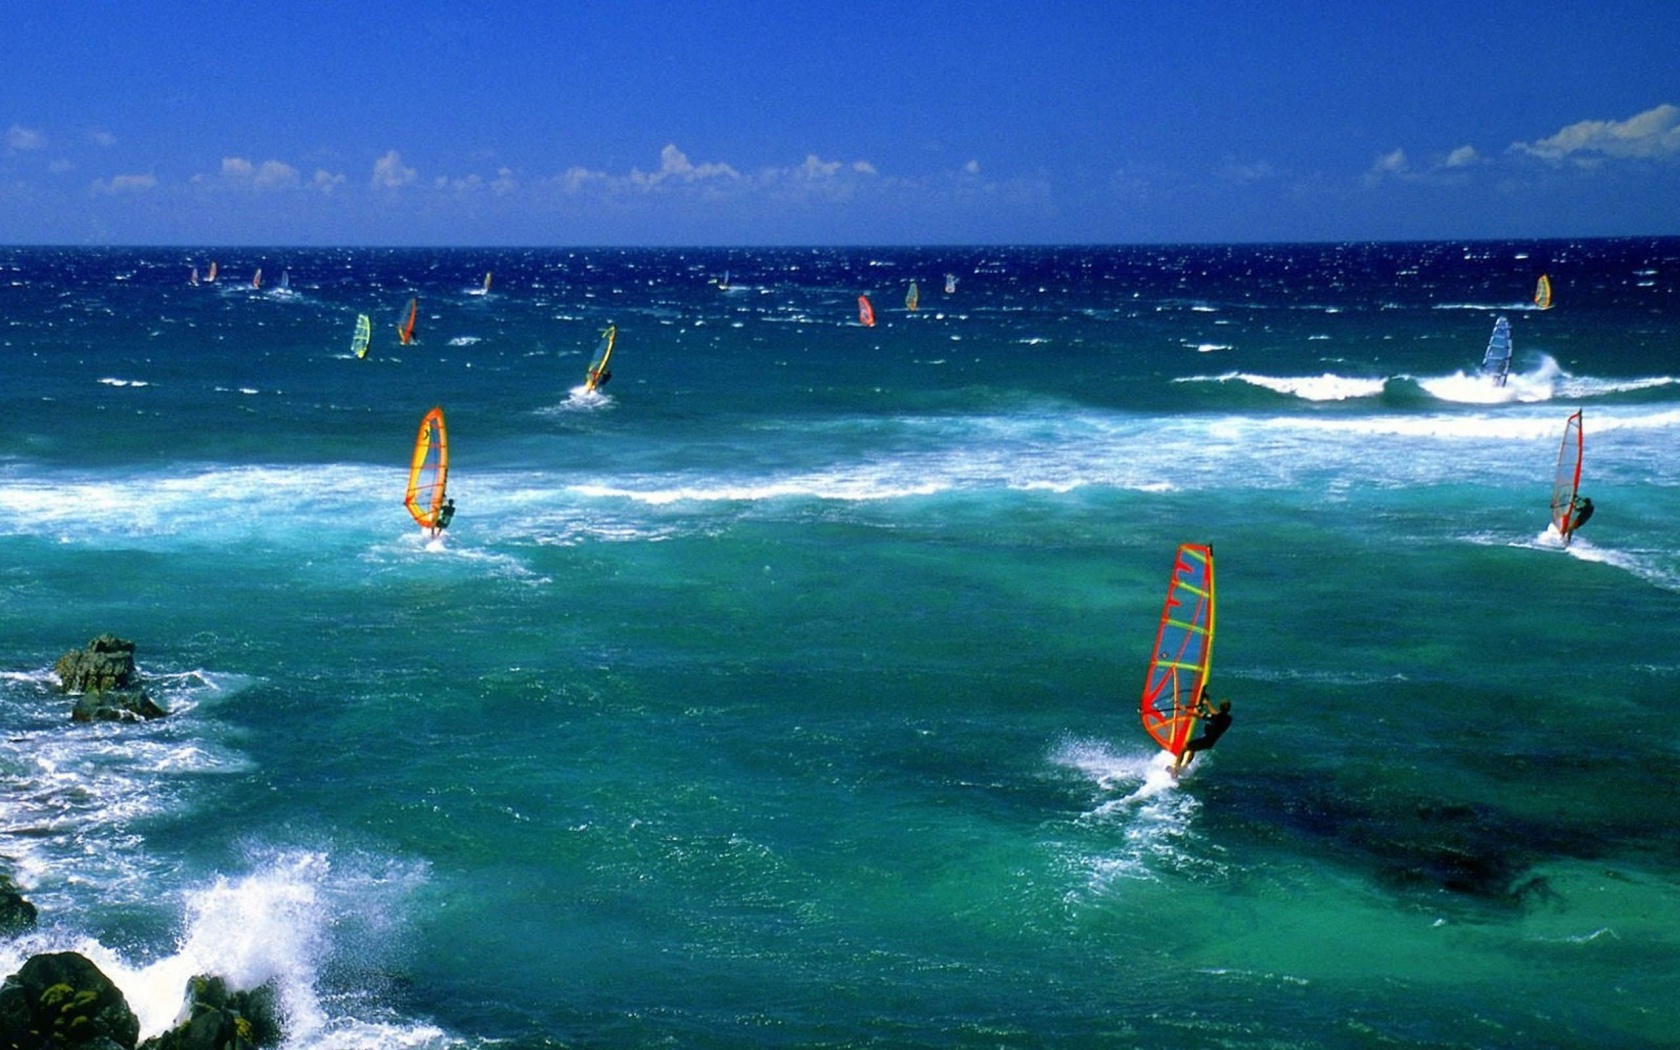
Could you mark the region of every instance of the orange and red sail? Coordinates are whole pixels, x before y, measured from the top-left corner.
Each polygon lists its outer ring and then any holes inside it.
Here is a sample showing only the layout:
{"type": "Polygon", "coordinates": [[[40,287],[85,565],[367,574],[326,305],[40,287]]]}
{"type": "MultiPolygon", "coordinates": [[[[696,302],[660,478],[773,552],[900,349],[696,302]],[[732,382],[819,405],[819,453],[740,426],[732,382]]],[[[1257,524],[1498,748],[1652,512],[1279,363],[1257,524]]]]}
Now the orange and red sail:
{"type": "Polygon", "coordinates": [[[404,319],[398,327],[400,340],[403,345],[409,345],[413,341],[417,315],[417,308],[418,300],[415,296],[411,301],[404,319]]]}
{"type": "Polygon", "coordinates": [[[1142,723],[1149,735],[1174,756],[1181,755],[1197,721],[1197,703],[1208,677],[1215,626],[1214,564],[1211,546],[1184,543],[1178,548],[1141,700],[1142,723]]]}

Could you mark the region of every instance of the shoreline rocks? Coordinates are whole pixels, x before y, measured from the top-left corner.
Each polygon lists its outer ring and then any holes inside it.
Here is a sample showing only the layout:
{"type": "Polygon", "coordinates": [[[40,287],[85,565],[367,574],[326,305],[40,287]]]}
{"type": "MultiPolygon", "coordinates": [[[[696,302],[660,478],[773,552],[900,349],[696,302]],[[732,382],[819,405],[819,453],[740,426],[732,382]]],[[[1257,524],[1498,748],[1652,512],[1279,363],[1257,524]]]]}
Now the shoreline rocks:
{"type": "Polygon", "coordinates": [[[256,1050],[280,1045],[284,1038],[276,988],[272,981],[250,991],[230,991],[224,978],[201,974],[188,980],[185,1003],[173,1029],[139,1042],[139,1021],[120,989],[87,958],[73,951],[33,955],[0,985],[0,1047],[79,1047],[85,1050],[256,1050]]]}
{"type": "Polygon", "coordinates": [[[78,1046],[94,1050],[133,1050],[138,1040],[139,1022],[122,993],[91,961],[72,951],[31,956],[17,973],[7,977],[0,987],[0,1045],[21,1047],[78,1046]]]}
{"type": "Polygon", "coordinates": [[[37,910],[33,904],[24,899],[10,876],[0,872],[0,936],[13,937],[35,927],[37,919],[37,910]]]}
{"type": "Polygon", "coordinates": [[[134,662],[135,643],[109,634],[103,634],[91,640],[85,648],[66,652],[55,662],[54,671],[60,680],[60,692],[80,694],[71,715],[72,720],[82,722],[152,719],[166,715],[167,711],[149,697],[134,662]]]}

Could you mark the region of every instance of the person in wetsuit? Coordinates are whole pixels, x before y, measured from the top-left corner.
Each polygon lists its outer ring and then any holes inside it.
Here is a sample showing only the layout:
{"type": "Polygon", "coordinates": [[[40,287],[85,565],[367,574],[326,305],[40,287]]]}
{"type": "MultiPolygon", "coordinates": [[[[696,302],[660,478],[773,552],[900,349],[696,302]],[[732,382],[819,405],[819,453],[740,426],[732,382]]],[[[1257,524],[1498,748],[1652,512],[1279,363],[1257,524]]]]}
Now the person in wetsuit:
{"type": "Polygon", "coordinates": [[[1595,508],[1591,498],[1579,496],[1574,499],[1574,503],[1570,533],[1572,534],[1588,521],[1594,513],[1595,508]]]}
{"type": "Polygon", "coordinates": [[[1212,708],[1205,686],[1198,703],[1197,715],[1205,720],[1201,735],[1189,741],[1172,768],[1176,772],[1188,766],[1197,752],[1211,749],[1232,724],[1231,705],[1229,700],[1222,700],[1219,704],[1217,711],[1212,708]]]}
{"type": "Polygon", "coordinates": [[[453,498],[448,498],[443,505],[439,508],[429,533],[430,537],[434,539],[440,536],[443,530],[447,528],[452,520],[456,509],[453,498]]]}

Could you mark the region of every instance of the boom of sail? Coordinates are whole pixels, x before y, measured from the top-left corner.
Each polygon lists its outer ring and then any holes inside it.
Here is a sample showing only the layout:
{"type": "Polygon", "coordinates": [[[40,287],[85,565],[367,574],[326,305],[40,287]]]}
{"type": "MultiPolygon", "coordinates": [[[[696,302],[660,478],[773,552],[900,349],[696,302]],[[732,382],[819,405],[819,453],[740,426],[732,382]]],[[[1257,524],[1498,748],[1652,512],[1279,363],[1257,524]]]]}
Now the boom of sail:
{"type": "Polygon", "coordinates": [[[1552,524],[1567,546],[1578,523],[1578,494],[1584,444],[1581,410],[1577,410],[1567,420],[1558,455],[1550,506],[1552,524]]]}
{"type": "Polygon", "coordinates": [[[422,528],[430,530],[437,528],[438,513],[444,502],[448,465],[446,430],[442,407],[434,407],[422,418],[414,448],[404,503],[413,518],[422,528]]]}
{"type": "Polygon", "coordinates": [[[611,379],[609,364],[616,340],[616,325],[609,325],[602,334],[596,357],[586,372],[585,393],[594,392],[611,379]]]}
{"type": "Polygon", "coordinates": [[[1533,300],[1536,306],[1542,310],[1550,309],[1552,305],[1552,293],[1551,284],[1547,275],[1543,274],[1538,278],[1533,300]]]}
{"type": "Polygon", "coordinates": [[[1508,377],[1512,351],[1510,324],[1504,316],[1499,316],[1485,352],[1481,368],[1483,375],[1491,379],[1496,386],[1505,387],[1508,377]]]}
{"type": "Polygon", "coordinates": [[[351,350],[358,359],[365,358],[371,341],[371,320],[367,314],[358,314],[351,350]]]}
{"type": "Polygon", "coordinates": [[[1195,727],[1197,702],[1208,678],[1215,626],[1214,560],[1210,545],[1184,544],[1178,548],[1141,700],[1141,722],[1151,737],[1174,756],[1181,755],[1195,727]]]}

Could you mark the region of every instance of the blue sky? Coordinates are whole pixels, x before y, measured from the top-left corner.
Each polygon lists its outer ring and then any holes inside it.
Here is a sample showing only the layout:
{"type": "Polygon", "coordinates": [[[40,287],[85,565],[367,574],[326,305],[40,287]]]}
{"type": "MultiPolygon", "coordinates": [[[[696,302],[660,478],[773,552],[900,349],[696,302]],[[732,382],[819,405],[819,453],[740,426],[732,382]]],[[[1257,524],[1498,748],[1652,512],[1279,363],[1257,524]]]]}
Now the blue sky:
{"type": "Polygon", "coordinates": [[[1107,243],[1680,235],[1680,2],[1230,2],[728,2],[326,2],[129,4],[60,0],[6,5],[0,48],[0,243],[240,245],[649,245],[1107,243]]]}

